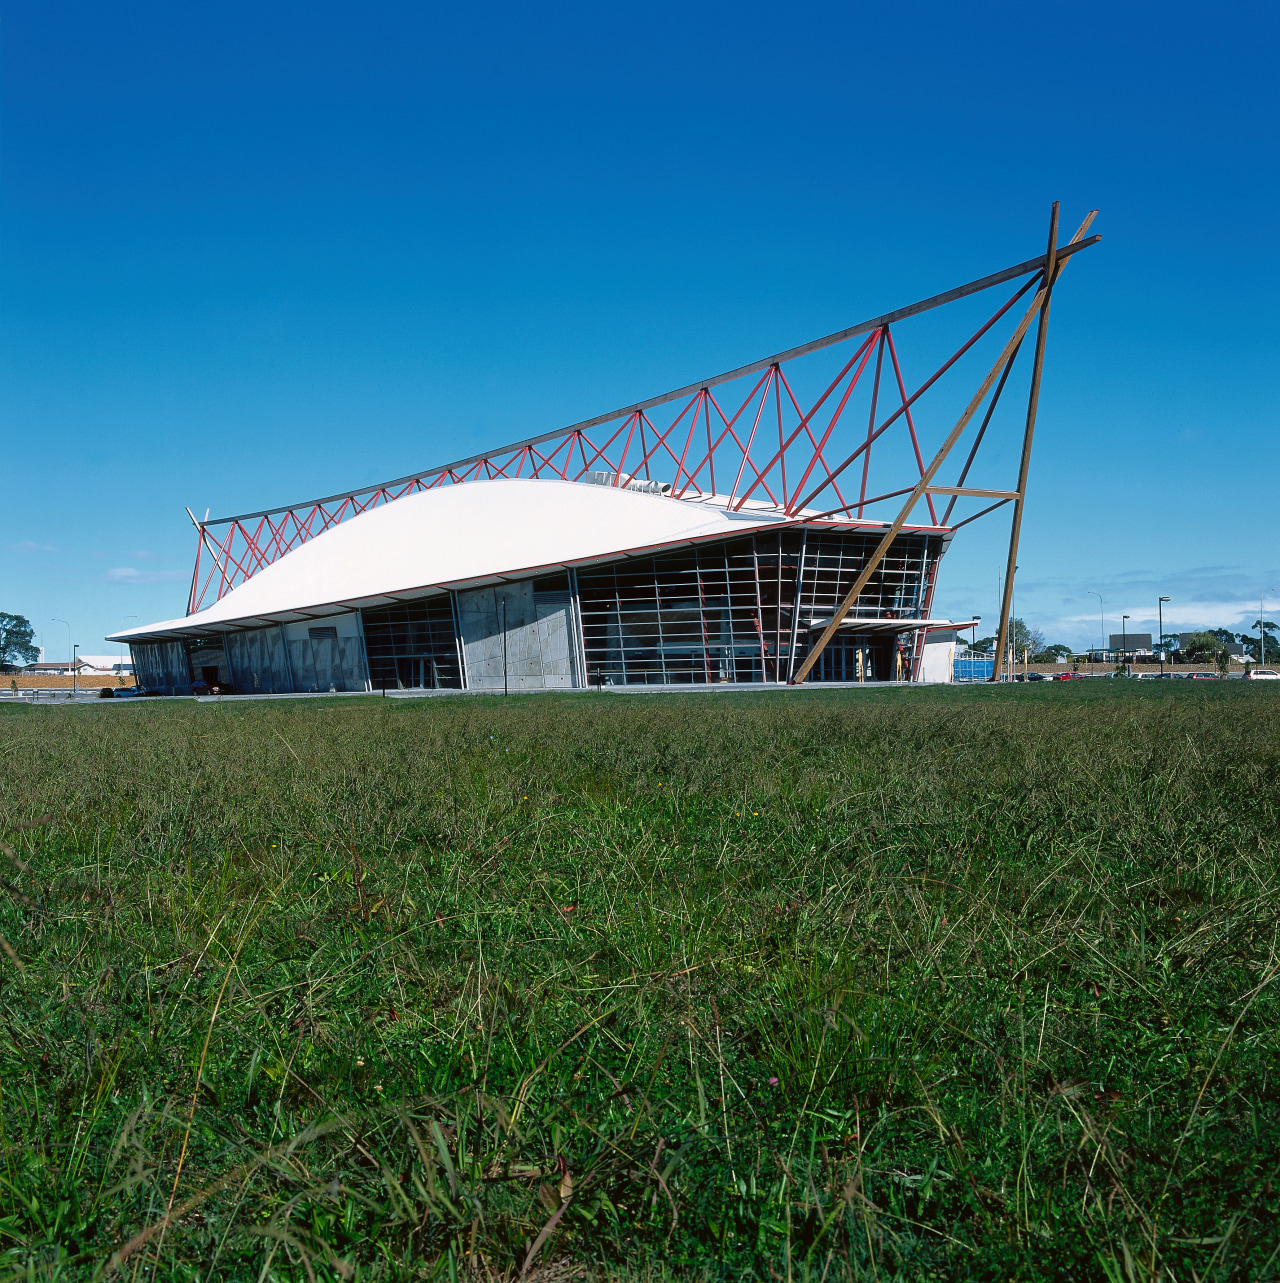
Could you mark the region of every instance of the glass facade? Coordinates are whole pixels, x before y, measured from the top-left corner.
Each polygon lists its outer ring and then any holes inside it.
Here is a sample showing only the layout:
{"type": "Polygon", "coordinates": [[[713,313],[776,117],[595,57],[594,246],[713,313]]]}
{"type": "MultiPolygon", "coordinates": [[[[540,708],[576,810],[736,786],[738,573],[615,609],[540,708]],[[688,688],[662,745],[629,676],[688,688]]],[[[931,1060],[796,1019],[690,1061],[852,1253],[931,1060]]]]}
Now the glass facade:
{"type": "MultiPolygon", "coordinates": [[[[856,579],[881,533],[792,530],[763,534],[577,571],[577,583],[588,679],[591,684],[688,684],[786,681],[856,579]]],[[[915,618],[921,613],[928,568],[942,548],[938,535],[901,535],[877,569],[850,614],[851,618],[915,618]]],[[[909,658],[898,637],[878,631],[860,635],[852,628],[825,648],[810,681],[902,680],[909,674],[909,658]]]]}
{"type": "Polygon", "coordinates": [[[461,689],[463,685],[452,600],[448,593],[431,597],[363,611],[363,625],[372,689],[461,689]]]}

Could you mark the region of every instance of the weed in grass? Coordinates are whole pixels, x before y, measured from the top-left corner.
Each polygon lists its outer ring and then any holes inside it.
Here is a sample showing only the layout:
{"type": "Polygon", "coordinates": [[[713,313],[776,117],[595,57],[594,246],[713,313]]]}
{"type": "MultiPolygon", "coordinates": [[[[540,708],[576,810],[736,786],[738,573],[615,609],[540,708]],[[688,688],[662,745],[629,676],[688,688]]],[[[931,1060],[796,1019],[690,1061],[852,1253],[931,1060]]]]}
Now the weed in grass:
{"type": "Polygon", "coordinates": [[[1253,685],[1156,691],[1124,682],[1078,688],[820,692],[722,697],[352,700],[2,710],[0,728],[3,1039],[0,1043],[0,1277],[62,1279],[752,1278],[1260,1279],[1280,1263],[1276,831],[1279,700],[1253,685]]]}

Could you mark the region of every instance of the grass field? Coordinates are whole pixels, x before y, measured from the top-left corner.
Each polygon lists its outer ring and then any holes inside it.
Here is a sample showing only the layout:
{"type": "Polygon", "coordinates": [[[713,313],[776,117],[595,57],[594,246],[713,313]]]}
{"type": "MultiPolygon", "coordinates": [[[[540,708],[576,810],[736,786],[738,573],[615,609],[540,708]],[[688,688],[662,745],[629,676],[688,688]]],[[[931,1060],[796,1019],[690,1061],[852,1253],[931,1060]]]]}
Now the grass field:
{"type": "Polygon", "coordinates": [[[314,1279],[623,1278],[1260,1280],[1280,1273],[1280,1061],[1277,850],[1280,691],[1245,683],[1163,686],[1104,681],[1040,688],[896,690],[717,696],[372,699],[0,709],[0,987],[0,1279],[314,1279]]]}

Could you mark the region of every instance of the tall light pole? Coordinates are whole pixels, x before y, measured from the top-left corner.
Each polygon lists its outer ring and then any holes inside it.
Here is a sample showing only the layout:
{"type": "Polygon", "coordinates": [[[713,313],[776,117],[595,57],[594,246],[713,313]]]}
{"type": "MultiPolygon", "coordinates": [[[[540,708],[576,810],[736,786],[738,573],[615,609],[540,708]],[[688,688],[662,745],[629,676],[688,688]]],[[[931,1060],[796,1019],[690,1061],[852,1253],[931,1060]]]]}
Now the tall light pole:
{"type": "MultiPolygon", "coordinates": [[[[125,643],[122,639],[120,643],[119,666],[117,677],[123,677],[123,650],[125,643]]],[[[121,618],[122,629],[125,622],[130,618],[137,618],[137,615],[128,615],[121,618]]]]}
{"type": "MultiPolygon", "coordinates": [[[[69,622],[53,616],[52,622],[62,622],[66,625],[68,632],[68,652],[70,656],[72,650],[71,633],[69,622]]],[[[74,675],[73,677],[73,686],[74,684],[74,675]]]]}
{"type": "Polygon", "coordinates": [[[1164,674],[1164,657],[1165,653],[1162,614],[1162,607],[1164,603],[1170,601],[1169,596],[1160,596],[1158,600],[1159,623],[1160,669],[1161,678],[1164,674]]]}
{"type": "Polygon", "coordinates": [[[1260,668],[1265,662],[1265,634],[1263,614],[1264,598],[1265,591],[1270,591],[1275,593],[1276,589],[1273,588],[1264,590],[1260,597],[1259,637],[1260,641],[1258,662],[1260,668]]]}
{"type": "Polygon", "coordinates": [[[1122,615],[1122,658],[1121,662],[1127,676],[1127,635],[1126,622],[1130,615],[1122,615]]]}
{"type": "Polygon", "coordinates": [[[1010,680],[1013,681],[1016,675],[1016,625],[1017,621],[1016,610],[1016,574],[1020,567],[1015,564],[1013,581],[1011,585],[1011,603],[1013,618],[1013,624],[1010,629],[1010,680]]]}
{"type": "Polygon", "coordinates": [[[72,648],[72,655],[73,699],[78,693],[77,683],[76,660],[75,650],[78,650],[78,643],[72,648]]]}
{"type": "MultiPolygon", "coordinates": [[[[998,642],[998,632],[996,637],[993,641],[993,680],[999,681],[1003,665],[1006,657],[995,649],[998,642]]],[[[1003,599],[1003,576],[998,573],[997,578],[998,589],[997,594],[998,607],[1002,607],[1003,599]]]]}

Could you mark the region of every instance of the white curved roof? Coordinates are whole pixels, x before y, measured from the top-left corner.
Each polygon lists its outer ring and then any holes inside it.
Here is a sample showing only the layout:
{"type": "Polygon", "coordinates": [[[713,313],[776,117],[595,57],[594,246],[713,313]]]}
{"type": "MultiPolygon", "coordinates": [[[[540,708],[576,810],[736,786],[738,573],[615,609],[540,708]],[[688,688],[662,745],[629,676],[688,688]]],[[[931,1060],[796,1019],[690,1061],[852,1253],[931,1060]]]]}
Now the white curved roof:
{"type": "Polygon", "coordinates": [[[359,515],[311,539],[238,586],[211,607],[191,615],[113,634],[111,641],[295,619],[424,594],[430,588],[469,586],[706,538],[732,536],[789,522],[775,510],[728,512],[721,506],[610,487],[552,480],[503,479],[443,487],[410,495],[359,515]]]}

